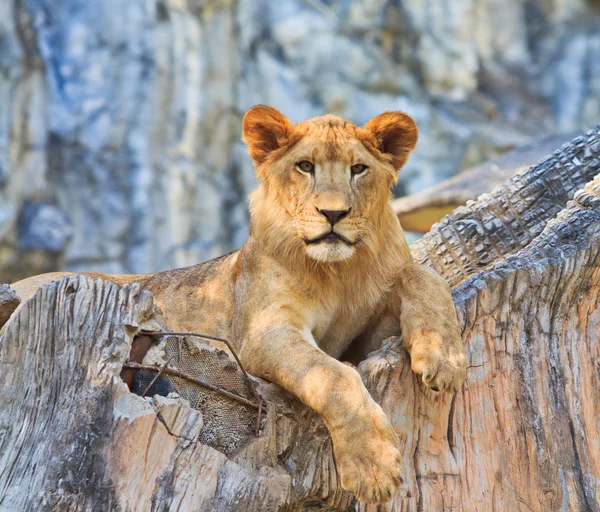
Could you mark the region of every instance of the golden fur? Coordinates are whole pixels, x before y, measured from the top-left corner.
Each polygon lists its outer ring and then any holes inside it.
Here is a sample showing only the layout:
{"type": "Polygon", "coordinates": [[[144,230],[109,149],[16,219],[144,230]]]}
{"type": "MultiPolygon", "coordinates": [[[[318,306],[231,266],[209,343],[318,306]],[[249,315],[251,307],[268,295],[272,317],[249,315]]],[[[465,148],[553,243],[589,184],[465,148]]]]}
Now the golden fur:
{"type": "MultiPolygon", "coordinates": [[[[337,360],[343,355],[357,362],[391,335],[402,335],[403,343],[410,354],[412,367],[431,388],[455,391],[465,379],[465,356],[448,285],[431,270],[413,264],[402,229],[390,206],[390,188],[417,141],[417,129],[411,117],[401,112],[388,112],[374,118],[362,128],[330,114],[294,125],[273,107],[257,106],[248,111],[243,122],[243,137],[253,158],[259,183],[250,200],[251,226],[248,241],[241,250],[201,265],[149,275],[92,275],[120,284],[139,282],[153,293],[172,329],[199,331],[232,339],[244,364],[254,374],[278,383],[323,416],[332,438],[341,485],[365,502],[389,501],[400,485],[400,460],[396,436],[380,406],[373,401],[353,368],[337,360]]],[[[61,276],[57,273],[31,278],[12,285],[22,298],[30,297],[40,285],[61,276]]]]}

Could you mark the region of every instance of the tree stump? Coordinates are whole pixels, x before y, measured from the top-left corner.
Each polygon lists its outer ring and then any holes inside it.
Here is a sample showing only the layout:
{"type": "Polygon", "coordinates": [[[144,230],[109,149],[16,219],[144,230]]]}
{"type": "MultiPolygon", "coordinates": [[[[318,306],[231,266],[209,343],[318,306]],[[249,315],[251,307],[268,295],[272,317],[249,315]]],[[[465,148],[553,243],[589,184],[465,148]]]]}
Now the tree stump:
{"type": "Polygon", "coordinates": [[[72,275],[42,287],[9,322],[0,342],[0,510],[206,510],[225,511],[284,510],[391,511],[600,510],[600,268],[600,128],[566,145],[549,158],[446,218],[412,249],[416,260],[432,266],[450,281],[468,354],[467,384],[454,396],[427,390],[411,371],[408,357],[394,338],[357,367],[374,398],[383,406],[399,436],[405,486],[389,504],[378,508],[361,504],[339,486],[329,435],[319,416],[273,384],[253,379],[267,404],[259,436],[229,455],[196,440],[203,415],[180,400],[143,398],[132,393],[119,376],[135,335],[142,330],[157,331],[166,328],[150,293],[136,285],[119,288],[111,283],[72,275]]]}

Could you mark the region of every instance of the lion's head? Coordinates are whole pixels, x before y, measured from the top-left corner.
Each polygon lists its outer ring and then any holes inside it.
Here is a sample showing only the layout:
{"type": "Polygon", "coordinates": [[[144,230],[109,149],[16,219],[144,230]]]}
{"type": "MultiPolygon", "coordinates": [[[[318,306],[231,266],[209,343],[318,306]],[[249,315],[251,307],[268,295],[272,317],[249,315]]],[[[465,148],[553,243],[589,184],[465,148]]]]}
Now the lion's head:
{"type": "Polygon", "coordinates": [[[246,113],[243,122],[243,139],[248,145],[249,153],[253,160],[260,185],[251,197],[252,230],[255,237],[281,252],[303,253],[314,261],[331,263],[349,260],[362,248],[377,250],[375,241],[381,237],[382,223],[389,214],[390,187],[395,183],[399,169],[403,166],[417,141],[418,131],[412,118],[403,112],[386,112],[372,119],[362,128],[348,121],[332,115],[321,116],[294,125],[276,109],[265,106],[255,106],[246,113]]]}

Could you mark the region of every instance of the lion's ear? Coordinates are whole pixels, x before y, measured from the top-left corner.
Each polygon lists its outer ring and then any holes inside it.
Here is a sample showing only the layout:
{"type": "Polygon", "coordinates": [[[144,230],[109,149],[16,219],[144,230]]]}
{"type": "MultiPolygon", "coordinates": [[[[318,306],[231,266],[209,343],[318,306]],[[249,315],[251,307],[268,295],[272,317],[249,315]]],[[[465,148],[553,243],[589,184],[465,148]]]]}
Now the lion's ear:
{"type": "Polygon", "coordinates": [[[265,105],[257,105],[248,110],[244,117],[242,125],[243,140],[248,146],[248,151],[252,159],[259,165],[264,162],[269,153],[285,145],[289,139],[293,126],[289,119],[276,109],[265,105]]]}
{"type": "Polygon", "coordinates": [[[385,154],[389,154],[392,158],[392,164],[397,171],[405,164],[409,154],[415,147],[418,137],[418,130],[416,124],[411,116],[403,112],[397,111],[392,111],[383,113],[373,118],[364,125],[364,129],[373,135],[376,141],[378,149],[385,154]]]}

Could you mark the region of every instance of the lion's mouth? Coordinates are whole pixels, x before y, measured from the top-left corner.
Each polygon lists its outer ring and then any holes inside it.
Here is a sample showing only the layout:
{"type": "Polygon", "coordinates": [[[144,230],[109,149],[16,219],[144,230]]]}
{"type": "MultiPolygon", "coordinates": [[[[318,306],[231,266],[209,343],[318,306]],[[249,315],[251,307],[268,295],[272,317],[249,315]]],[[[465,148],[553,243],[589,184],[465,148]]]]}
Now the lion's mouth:
{"type": "Polygon", "coordinates": [[[356,244],[342,235],[332,231],[316,238],[312,239],[304,239],[307,244],[327,243],[331,244],[334,243],[341,242],[345,243],[349,245],[353,245],[356,244]]]}

